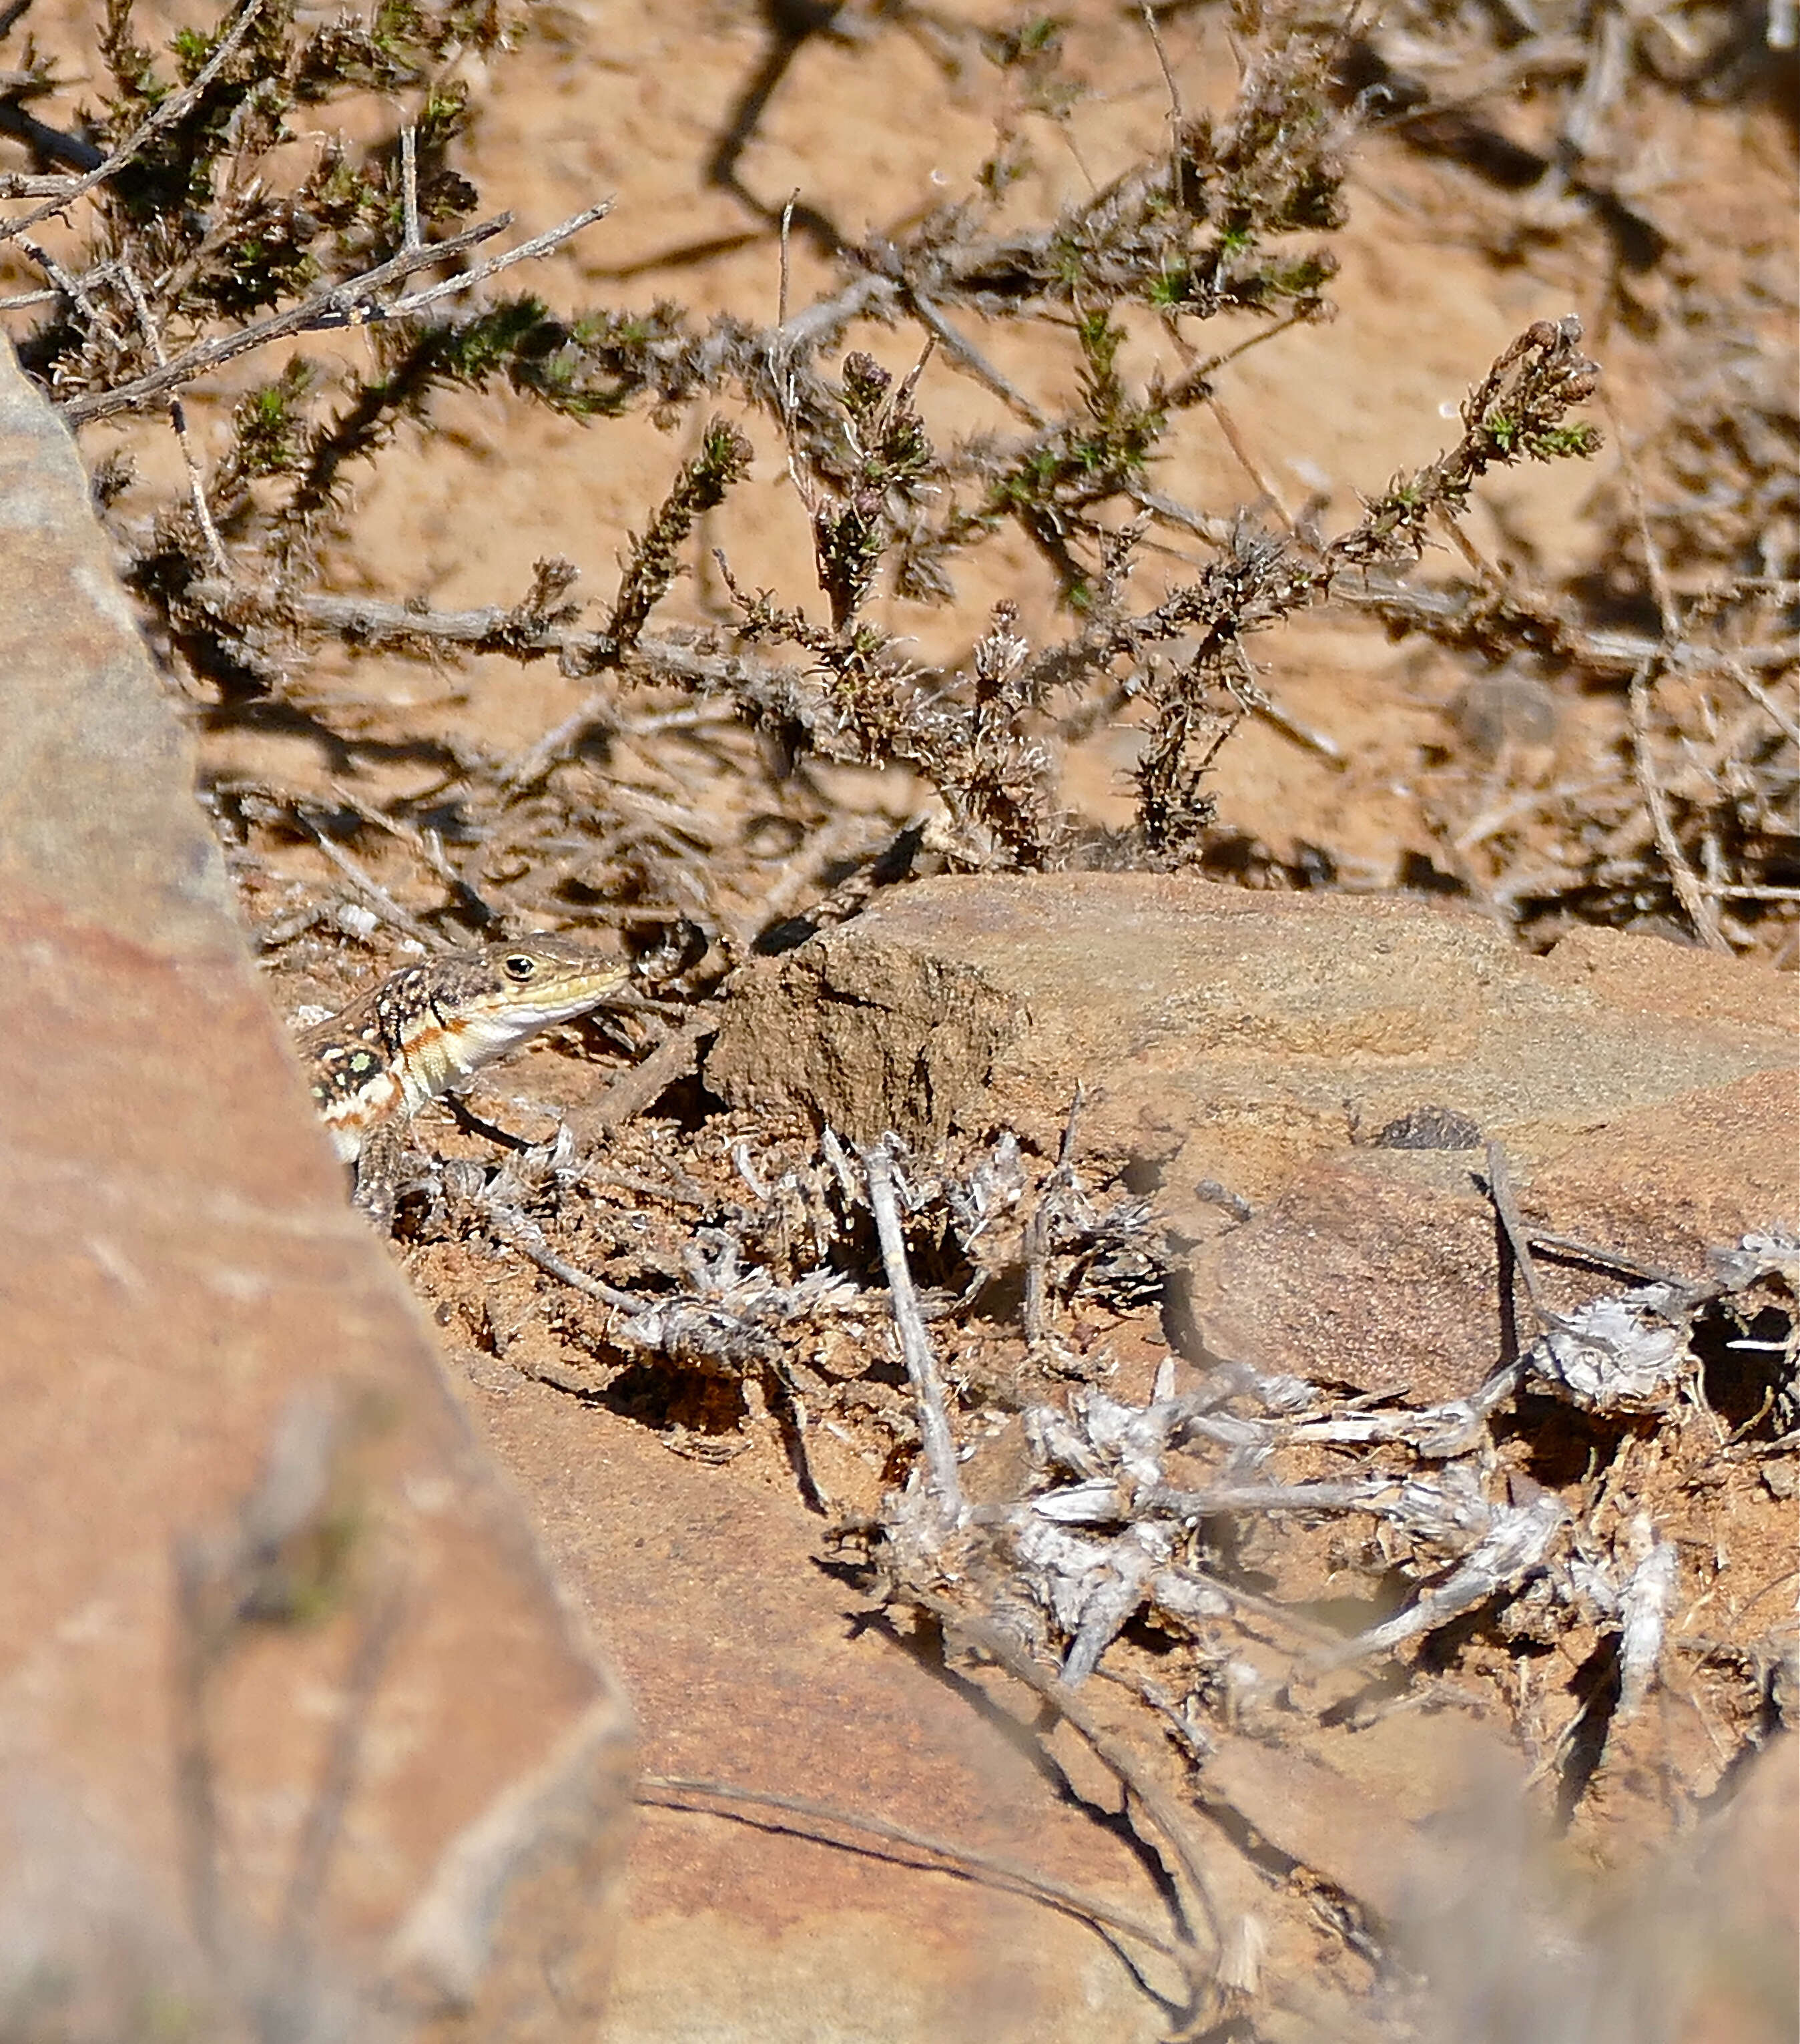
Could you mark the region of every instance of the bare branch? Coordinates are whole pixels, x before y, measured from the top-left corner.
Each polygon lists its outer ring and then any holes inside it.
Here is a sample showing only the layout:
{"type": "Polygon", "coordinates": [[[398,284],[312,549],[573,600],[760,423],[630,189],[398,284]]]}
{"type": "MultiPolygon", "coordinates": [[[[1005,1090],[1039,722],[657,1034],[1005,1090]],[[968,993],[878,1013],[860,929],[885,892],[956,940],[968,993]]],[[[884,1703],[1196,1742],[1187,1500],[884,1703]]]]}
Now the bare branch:
{"type": "Polygon", "coordinates": [[[946,1528],[959,1522],[965,1508],[943,1389],[911,1276],[896,1201],[892,1152],[888,1139],[858,1151],[867,1180],[869,1203],[876,1220],[896,1331],[917,1407],[928,1481],[941,1517],[946,1528]]]}
{"type": "MultiPolygon", "coordinates": [[[[544,255],[610,213],[613,202],[609,199],[593,206],[467,272],[368,312],[364,317],[370,321],[409,317],[429,305],[486,282],[495,275],[519,263],[544,255]]],[[[450,244],[433,244],[424,252],[432,255],[450,244]]],[[[350,323],[364,323],[361,318],[350,323]]]]}
{"type": "Polygon", "coordinates": [[[1652,822],[1655,839],[1677,896],[1698,938],[1710,949],[1729,952],[1731,948],[1721,928],[1717,905],[1706,896],[1677,840],[1665,795],[1656,777],[1648,730],[1649,682],[1658,662],[1653,658],[1642,664],[1632,678],[1628,699],[1634,773],[1652,822]]]}
{"type": "Polygon", "coordinates": [[[1138,1756],[1101,1725],[1080,1695],[1057,1676],[1037,1665],[993,1624],[964,1612],[935,1594],[910,1592],[939,1619],[948,1634],[988,1656],[1048,1704],[1077,1731],[1096,1757],[1134,1798],[1169,1849],[1171,1874],[1178,1877],[1177,1892],[1183,1894],[1184,1942],[1194,1953],[1187,1966],[1196,1996],[1211,1976],[1212,1966],[1196,1950],[1189,1907],[1196,1905],[1207,1930],[1214,1959],[1222,1946],[1219,1925],[1208,1879],[1184,1813],[1175,1799],[1152,1777],[1138,1756]]]}
{"type": "MultiPolygon", "coordinates": [[[[639,1777],[635,1798],[643,1806],[729,1817],[803,1836],[847,1850],[875,1851],[866,1839],[928,1855],[940,1864],[916,1869],[947,1873],[1026,1897],[1102,1928],[1118,1931],[1177,1965],[1185,1965],[1189,1955],[1154,1928],[1103,1899],[1007,1860],[881,1819],[814,1800],[744,1788],[731,1784],[693,1778],[648,1774],[639,1777]],[[835,1835],[845,1831],[854,1835],[854,1842],[835,1835]]],[[[889,1853],[879,1855],[901,1865],[917,1865],[889,1853]]]]}

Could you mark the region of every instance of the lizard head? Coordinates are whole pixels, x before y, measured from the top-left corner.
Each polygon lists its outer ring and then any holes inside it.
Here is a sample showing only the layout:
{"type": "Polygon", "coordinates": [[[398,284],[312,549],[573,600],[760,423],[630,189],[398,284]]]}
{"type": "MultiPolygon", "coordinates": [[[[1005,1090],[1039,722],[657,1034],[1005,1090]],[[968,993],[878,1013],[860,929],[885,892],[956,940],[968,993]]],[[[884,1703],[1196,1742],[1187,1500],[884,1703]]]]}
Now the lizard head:
{"type": "Polygon", "coordinates": [[[460,960],[462,984],[449,1005],[459,1028],[482,1039],[482,1062],[551,1024],[577,1016],[620,991],[632,978],[631,965],[550,933],[533,933],[484,947],[460,960]]]}

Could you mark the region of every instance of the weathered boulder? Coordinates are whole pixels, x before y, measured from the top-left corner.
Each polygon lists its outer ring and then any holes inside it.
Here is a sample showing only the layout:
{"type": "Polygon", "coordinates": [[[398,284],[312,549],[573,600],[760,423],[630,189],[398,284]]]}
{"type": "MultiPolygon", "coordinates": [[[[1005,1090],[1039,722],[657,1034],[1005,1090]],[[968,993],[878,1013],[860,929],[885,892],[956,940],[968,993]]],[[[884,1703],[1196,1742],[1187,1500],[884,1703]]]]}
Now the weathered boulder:
{"type": "Polygon", "coordinates": [[[1407,898],[1253,893],[1180,876],[1075,874],[926,882],[743,978],[707,1065],[708,1082],[734,1103],[797,1102],[858,1139],[893,1127],[914,1143],[1003,1123],[1048,1149],[1082,1085],[1084,1151],[1131,1165],[1187,1251],[1188,1342],[1199,1350],[1422,1398],[1460,1395],[1486,1374],[1503,1339],[1494,1215],[1478,1181],[1487,1141],[1502,1143],[1531,1222],[1666,1267],[1697,1268],[1708,1247],[1794,1214],[1794,988],[1775,971],[1647,938],[1582,932],[1537,959],[1477,915],[1407,898]]]}
{"type": "Polygon", "coordinates": [[[10,1077],[0,1097],[0,2004],[74,2040],[141,2034],[147,2011],[217,2008],[209,2035],[237,2034],[233,2011],[284,2008],[295,2036],[333,2009],[359,2033],[552,2039],[589,2034],[606,1966],[603,1921],[629,1804],[629,1713],[547,1577],[516,1501],[463,1420],[415,1304],[345,1193],[234,920],[219,852],[193,800],[190,751],[116,581],[72,444],[0,348],[0,1021],[10,1077]]]}

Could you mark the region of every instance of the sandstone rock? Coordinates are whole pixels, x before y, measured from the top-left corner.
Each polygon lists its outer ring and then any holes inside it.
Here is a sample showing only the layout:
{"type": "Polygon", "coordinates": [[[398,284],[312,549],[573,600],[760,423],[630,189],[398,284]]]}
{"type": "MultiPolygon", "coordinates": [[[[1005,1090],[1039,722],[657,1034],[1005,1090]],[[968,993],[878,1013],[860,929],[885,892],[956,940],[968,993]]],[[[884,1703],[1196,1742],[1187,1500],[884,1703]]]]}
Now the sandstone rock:
{"type": "Polygon", "coordinates": [[[1800,2006],[1800,1740],[1790,1731],[1776,1737],[1735,1783],[1736,1792],[1696,1840],[1698,1883],[1705,1900],[1702,1973],[1683,2044],[1775,2044],[1792,2035],[1795,2008],[1800,2006]]]}
{"type": "Polygon", "coordinates": [[[1525,1769],[1498,1738],[1450,1715],[1410,1715],[1308,1741],[1312,1750],[1235,1738],[1220,1741],[1200,1770],[1199,1793],[1204,1806],[1230,1810],[1272,1848],[1342,1891],[1384,1926],[1403,1924],[1425,1894],[1452,1883],[1466,1885],[1477,1877],[1483,1842],[1476,1815],[1482,1802],[1522,1797],[1525,1769]]]}
{"type": "Polygon", "coordinates": [[[0,1097],[0,1836],[13,1842],[0,1999],[35,1982],[33,2020],[74,2040],[140,2034],[146,2011],[276,1994],[292,2015],[386,2005],[393,2033],[551,2040],[589,2033],[607,1949],[595,1926],[621,1857],[631,1744],[627,1709],[547,1578],[516,1504],[463,1422],[414,1305],[345,1193],[233,921],[221,859],[191,797],[191,759],[116,583],[72,445],[0,345],[0,1018],[10,1078],[0,1097]]]}
{"type": "MultiPolygon", "coordinates": [[[[866,1593],[820,1564],[823,1522],[782,1486],[675,1456],[648,1430],[595,1407],[578,1409],[580,1452],[571,1452],[571,1406],[554,1391],[516,1377],[482,1396],[494,1442],[531,1501],[549,1553],[602,1629],[638,1708],[646,1776],[697,1777],[807,1799],[949,1838],[1108,1897],[1133,1915],[1167,1929],[1140,1863],[1123,1840],[1048,1788],[1030,1733],[1035,1700],[1001,1685],[992,1706],[869,1619],[866,1593]]],[[[755,1807],[739,1808],[745,1821],[651,1808],[632,1838],[629,1918],[624,1928],[603,2044],[1151,2044],[1167,2027],[1119,1957],[1089,1928],[1054,1911],[955,1879],[757,1827],[755,1807]]]]}
{"type": "Polygon", "coordinates": [[[1003,1123],[1050,1149],[1079,1081],[1088,1091],[1083,1143],[1157,1184],[1164,1217],[1187,1242],[1190,1347],[1424,1400],[1467,1393],[1498,1359],[1504,1338],[1492,1215],[1478,1181],[1485,1141],[1503,1143],[1531,1222],[1667,1266],[1696,1268],[1706,1247],[1794,1212],[1794,986],[1772,971],[1644,938],[1584,933],[1537,959],[1476,915],[1409,899],[1248,893],[1182,877],[1077,874],[923,882],[745,978],[708,1063],[708,1081],[734,1102],[796,1101],[861,1140],[892,1127],[914,1142],[1003,1123]]]}

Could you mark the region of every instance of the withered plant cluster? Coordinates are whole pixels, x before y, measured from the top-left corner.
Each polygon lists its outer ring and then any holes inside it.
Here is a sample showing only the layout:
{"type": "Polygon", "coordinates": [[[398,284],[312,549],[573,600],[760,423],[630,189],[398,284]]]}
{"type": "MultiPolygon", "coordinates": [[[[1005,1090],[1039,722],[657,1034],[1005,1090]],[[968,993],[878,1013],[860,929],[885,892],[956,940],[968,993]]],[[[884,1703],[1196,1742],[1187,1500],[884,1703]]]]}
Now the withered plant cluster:
{"type": "MultiPolygon", "coordinates": [[[[596,1149],[563,1130],[494,1173],[472,1160],[433,1166],[419,1230],[423,1244],[482,1242],[555,1281],[548,1297],[500,1282],[462,1306],[459,1331],[512,1370],[657,1424],[677,1453],[722,1462],[773,1430],[841,1566],[857,1570],[884,1623],[978,1684],[1022,1686],[1111,1775],[1156,1868],[1163,1910],[1153,1915],[917,1832],[904,1840],[928,1864],[1066,1909],[1122,1946],[1172,2036],[1296,2034],[1485,2040],[1553,2034],[1571,2007],[1606,2044],[1675,2038],[1697,1957],[1721,1932],[1699,1869],[1675,1862],[1626,1908],[1544,1889],[1513,1785],[1428,1850],[1416,1831],[1399,1888],[1372,1840],[1303,1877],[1248,1824],[1219,1822],[1215,1758],[1261,1741],[1284,1768],[1384,1719],[1414,1723],[1422,1769],[1464,1721],[1510,1719],[1544,1805],[1565,1826],[1656,1794],[1687,1800],[1667,1773],[1671,1698],[1699,1712],[1718,1749],[1747,1766],[1796,1706],[1791,1631],[1776,1598],[1694,1596],[1790,1493],[1800,1420],[1800,1240],[1782,1232],[1746,1238],[1687,1278],[1652,1273],[1522,1221],[1498,1145],[1480,1170],[1521,1285],[1519,1341],[1460,1398],[1373,1397],[1329,1381],[1221,1362],[1184,1381],[1164,1331],[1172,1270],[1165,1231],[1103,1164],[1083,1166],[1073,1116],[1059,1158],[1033,1157],[1007,1132],[924,1156],[746,1114],[720,1119],[727,1165],[681,1170],[646,1130],[596,1149]],[[1703,1496],[1729,1535],[1708,1556],[1687,1552],[1653,1499],[1703,1496]],[[853,1441],[879,1480],[878,1504],[858,1510],[831,1476],[832,1442],[853,1441]],[[1312,1953],[1304,1991],[1239,1939],[1244,1898],[1271,1946],[1312,1953]],[[1105,1358],[1117,1347],[1152,1361],[1147,1395],[1122,1396],[1105,1358]]],[[[829,1805],[652,1782],[650,1801],[737,1813],[836,1842],[900,1836],[829,1805]]]]}
{"type": "MultiPolygon", "coordinates": [[[[1243,870],[1243,849],[1215,807],[1222,744],[1246,713],[1285,720],[1260,680],[1252,645],[1298,612],[1334,605],[1454,649],[1477,672],[1523,666],[1560,690],[1608,693],[1618,704],[1611,784],[1533,790],[1457,829],[1433,882],[1490,899],[1526,932],[1576,917],[1661,923],[1722,947],[1779,945],[1794,888],[1793,721],[1777,684],[1794,651],[1794,417],[1776,383],[1719,368],[1638,455],[1595,588],[1546,587],[1480,561],[1458,522],[1484,471],[1592,453],[1598,373],[1571,325],[1525,332],[1470,394],[1458,444],[1426,468],[1369,485],[1363,517],[1333,536],[1257,502],[1190,505],[1157,488],[1158,456],[1216,387],[1203,323],[1226,312],[1260,317],[1262,338],[1326,313],[1347,151],[1372,124],[1491,169],[1498,150],[1483,109],[1526,83],[1564,111],[1566,129],[1493,172],[1514,190],[1537,162],[1533,205],[1599,209],[1621,246],[1622,296],[1657,240],[1601,174],[1626,79],[1698,91],[1752,56],[1683,30],[1691,75],[1668,79],[1669,44],[1645,28],[1625,50],[1537,33],[1397,17],[1377,33],[1302,12],[1245,20],[1237,98],[1216,117],[1187,112],[1172,85],[1167,144],[1057,217],[1023,229],[1001,216],[1025,160],[1024,115],[1066,99],[1057,22],[1031,18],[981,44],[1006,85],[995,148],[971,191],[891,238],[853,246],[807,208],[789,221],[834,251],[840,282],[770,325],[730,313],[700,321],[671,300],[561,317],[500,276],[593,225],[604,204],[511,248],[455,159],[470,111],[459,61],[502,52],[519,27],[499,6],[382,0],[367,17],[309,21],[288,0],[248,0],[159,53],[142,47],[125,0],[95,25],[109,86],[62,127],[29,110],[58,93],[55,70],[24,36],[0,107],[39,170],[0,179],[15,202],[0,243],[35,284],[8,299],[23,360],[78,429],[166,408],[182,426],[182,394],[282,343],[280,370],[236,397],[225,451],[205,461],[185,431],[186,492],[116,525],[131,579],[171,656],[223,720],[280,703],[325,646],[351,656],[547,659],[594,684],[592,709],[517,757],[455,757],[415,814],[456,811],[444,928],[581,904],[506,894],[497,873],[582,867],[613,905],[683,904],[724,942],[722,965],[885,852],[884,878],[916,863],[917,847],[841,832],[760,922],[691,840],[608,803],[605,772],[559,784],[558,771],[648,716],[762,733],[731,755],[750,804],[786,815],[809,759],[908,768],[937,808],[931,855],[963,866],[1034,867],[1076,862],[1243,870]],[[356,548],[352,484],[451,388],[506,391],[593,426],[643,412],[665,425],[715,413],[659,505],[647,506],[617,590],[592,613],[566,561],[544,559],[528,590],[473,612],[342,592],[356,548]],[[743,589],[722,559],[727,601],[654,632],[655,611],[705,548],[757,448],[784,452],[814,532],[817,590],[743,589]],[[1033,647],[1003,605],[952,666],[925,664],[870,613],[877,591],[954,605],[960,567],[1006,532],[1023,534],[1054,572],[1068,629],[1033,647]],[[1127,709],[1145,725],[1134,827],[1108,839],[1075,827],[1057,782],[1061,742],[1127,709]],[[920,407],[918,375],[895,378],[856,345],[858,332],[900,325],[995,395],[1015,428],[947,443],[920,407]],[[982,329],[1025,323],[1061,335],[1078,370],[1071,407],[1050,415],[988,359],[982,329]],[[1135,385],[1121,366],[1130,322],[1158,320],[1184,368],[1135,385]],[[1212,559],[1134,601],[1164,542],[1212,559]],[[382,140],[352,146],[340,124],[374,100],[390,110],[382,140]],[[307,336],[363,327],[361,357],[308,353],[307,336]]],[[[131,467],[94,439],[102,503],[120,501],[131,467]]],[[[1306,867],[1257,868],[1276,885],[1330,883],[1330,848],[1306,867]]],[[[1688,305],[1686,344],[1698,359],[1711,325],[1688,305]]],[[[350,841],[380,825],[346,812],[331,827],[350,841]]],[[[712,168],[735,192],[737,139],[712,168]]]]}
{"type": "Polygon", "coordinates": [[[1487,566],[1466,582],[1357,592],[1398,633],[1420,632],[1480,659],[1460,736],[1476,751],[1491,750],[1501,705],[1531,717],[1548,690],[1599,694],[1617,705],[1608,772],[1564,774],[1540,789],[1506,788],[1475,815],[1445,823],[1446,864],[1528,934],[1574,917],[1625,928],[1641,919],[1718,950],[1759,948],[1793,964],[1799,728],[1791,698],[1800,571],[1800,411],[1794,401],[1796,305],[1781,258],[1766,275],[1754,255],[1717,242],[1698,260],[1711,224],[1680,204],[1650,167],[1677,111],[1763,101],[1790,90],[1796,27],[1792,8],[1656,7],[1625,21],[1510,5],[1484,33],[1460,12],[1403,5],[1350,40],[1339,75],[1358,90],[1368,116],[1426,160],[1476,172],[1490,197],[1467,221],[1472,236],[1504,263],[1580,236],[1605,278],[1607,327],[1656,352],[1667,402],[1622,409],[1602,392],[1622,458],[1587,509],[1596,527],[1591,567],[1560,588],[1487,566]]]}

